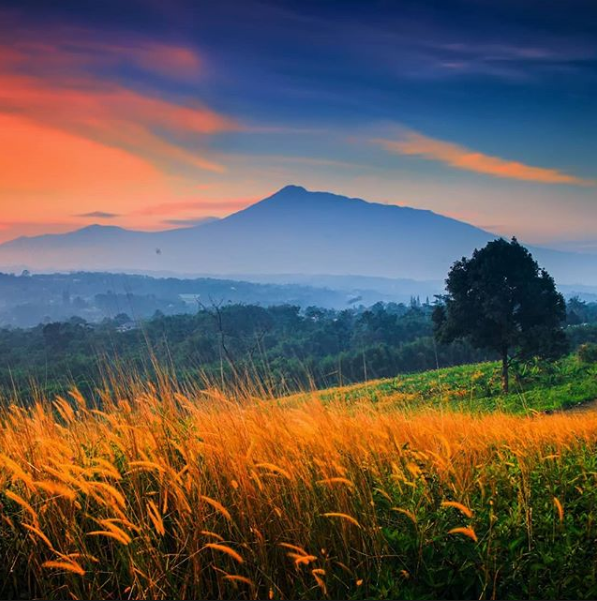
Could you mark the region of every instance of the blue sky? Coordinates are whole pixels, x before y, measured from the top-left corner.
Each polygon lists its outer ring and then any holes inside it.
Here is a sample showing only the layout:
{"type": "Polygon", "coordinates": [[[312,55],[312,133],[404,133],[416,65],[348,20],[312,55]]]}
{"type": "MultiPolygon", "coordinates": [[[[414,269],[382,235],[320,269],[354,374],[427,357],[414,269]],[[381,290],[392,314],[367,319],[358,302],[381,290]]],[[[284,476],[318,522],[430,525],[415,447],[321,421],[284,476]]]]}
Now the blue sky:
{"type": "Polygon", "coordinates": [[[597,249],[597,5],[589,1],[500,1],[374,2],[158,1],[103,2],[4,2],[0,14],[0,83],[7,92],[0,94],[0,142],[33,159],[26,172],[15,169],[15,156],[0,155],[0,201],[5,207],[0,238],[43,231],[63,231],[96,219],[129,227],[155,229],[213,214],[226,215],[290,182],[378,201],[432,209],[531,242],[582,250],[597,249]],[[56,163],[52,147],[72,159],[56,163]]]}

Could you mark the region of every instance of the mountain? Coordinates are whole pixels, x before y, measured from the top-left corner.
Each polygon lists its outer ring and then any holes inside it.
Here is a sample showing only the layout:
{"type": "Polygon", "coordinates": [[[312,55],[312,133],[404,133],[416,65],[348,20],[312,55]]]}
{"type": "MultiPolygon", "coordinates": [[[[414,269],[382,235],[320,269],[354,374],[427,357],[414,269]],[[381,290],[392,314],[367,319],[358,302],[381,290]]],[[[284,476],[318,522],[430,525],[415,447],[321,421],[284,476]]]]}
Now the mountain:
{"type": "MultiPolygon", "coordinates": [[[[43,252],[69,251],[75,249],[82,249],[110,244],[132,243],[139,240],[147,239],[150,233],[129,230],[115,226],[106,226],[94,224],[65,234],[48,234],[31,237],[24,236],[0,245],[0,252],[8,251],[28,253],[36,251],[43,252]]],[[[28,258],[33,261],[44,258],[32,256],[28,258]]]]}
{"type": "MultiPolygon", "coordinates": [[[[222,219],[188,227],[160,232],[137,232],[115,227],[92,226],[66,234],[22,238],[0,245],[0,267],[23,266],[36,270],[102,270],[164,272],[209,275],[234,275],[251,274],[254,278],[285,274],[350,276],[355,275],[386,278],[407,278],[419,280],[443,280],[452,262],[497,236],[471,225],[430,211],[392,205],[377,204],[324,192],[311,192],[299,186],[287,186],[271,196],[243,210],[222,219]]],[[[540,248],[530,248],[538,261],[550,271],[559,283],[597,284],[597,256],[569,253],[540,248]]]]}

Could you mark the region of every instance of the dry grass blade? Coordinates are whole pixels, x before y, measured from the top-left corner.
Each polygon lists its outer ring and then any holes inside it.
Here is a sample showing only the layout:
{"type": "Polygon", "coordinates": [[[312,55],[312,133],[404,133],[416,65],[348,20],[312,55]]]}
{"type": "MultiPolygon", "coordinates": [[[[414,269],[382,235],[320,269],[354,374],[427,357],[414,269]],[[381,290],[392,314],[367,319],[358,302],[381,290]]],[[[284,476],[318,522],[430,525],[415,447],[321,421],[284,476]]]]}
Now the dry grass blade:
{"type": "Polygon", "coordinates": [[[468,507],[461,503],[452,501],[443,501],[441,504],[442,507],[450,507],[458,509],[462,513],[469,518],[473,518],[473,511],[468,507]]]}
{"type": "Polygon", "coordinates": [[[121,531],[115,531],[109,530],[107,531],[96,531],[88,532],[86,536],[99,536],[109,538],[116,540],[124,545],[129,545],[132,539],[125,533],[121,531]]]}
{"type": "Polygon", "coordinates": [[[563,523],[564,519],[564,510],[563,506],[557,497],[554,497],[553,500],[555,506],[558,514],[558,516],[560,523],[563,523]]]}
{"type": "Polygon", "coordinates": [[[202,548],[207,549],[212,549],[218,551],[227,555],[233,559],[240,564],[244,563],[244,560],[240,554],[230,547],[226,545],[218,543],[208,543],[202,548]]]}
{"type": "Polygon", "coordinates": [[[460,534],[465,536],[471,539],[475,542],[479,542],[477,536],[473,528],[469,527],[458,527],[450,530],[447,534],[460,534]]]}
{"type": "Polygon", "coordinates": [[[361,529],[361,524],[353,517],[347,514],[339,512],[327,512],[322,515],[328,518],[338,518],[348,522],[361,529]]]}
{"type": "Polygon", "coordinates": [[[54,569],[58,570],[65,571],[84,576],[86,572],[79,564],[73,561],[47,561],[42,564],[42,567],[50,569],[54,569]]]}
{"type": "Polygon", "coordinates": [[[205,495],[201,495],[201,500],[205,502],[215,509],[223,516],[228,520],[232,521],[231,515],[227,509],[219,502],[205,495]]]}

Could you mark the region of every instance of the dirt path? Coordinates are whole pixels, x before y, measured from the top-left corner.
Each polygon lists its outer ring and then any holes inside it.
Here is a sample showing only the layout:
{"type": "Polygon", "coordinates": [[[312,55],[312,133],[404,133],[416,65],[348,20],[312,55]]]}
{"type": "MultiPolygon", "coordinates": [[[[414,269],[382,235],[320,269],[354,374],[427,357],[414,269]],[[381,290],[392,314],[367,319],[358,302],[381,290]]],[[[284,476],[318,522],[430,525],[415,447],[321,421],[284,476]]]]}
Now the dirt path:
{"type": "Polygon", "coordinates": [[[573,413],[575,414],[592,412],[597,411],[597,399],[594,399],[568,409],[566,409],[562,412],[567,413],[573,413]]]}

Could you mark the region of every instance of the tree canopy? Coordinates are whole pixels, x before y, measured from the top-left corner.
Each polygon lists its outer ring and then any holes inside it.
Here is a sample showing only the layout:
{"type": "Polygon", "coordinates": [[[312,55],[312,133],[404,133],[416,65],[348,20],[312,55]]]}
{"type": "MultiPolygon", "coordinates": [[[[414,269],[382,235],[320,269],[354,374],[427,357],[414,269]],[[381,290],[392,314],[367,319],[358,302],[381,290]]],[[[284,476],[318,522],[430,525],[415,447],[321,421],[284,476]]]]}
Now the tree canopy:
{"type": "Polygon", "coordinates": [[[435,334],[440,342],[448,343],[458,338],[467,339],[474,347],[492,350],[498,353],[502,360],[503,389],[508,391],[508,366],[512,357],[525,358],[536,356],[546,358],[555,358],[562,355],[568,347],[562,325],[566,318],[566,304],[561,294],[557,292],[553,278],[537,264],[530,252],[514,238],[510,241],[498,239],[488,243],[484,248],[474,251],[471,258],[463,258],[453,264],[446,281],[446,294],[435,308],[433,316],[435,334]]]}

